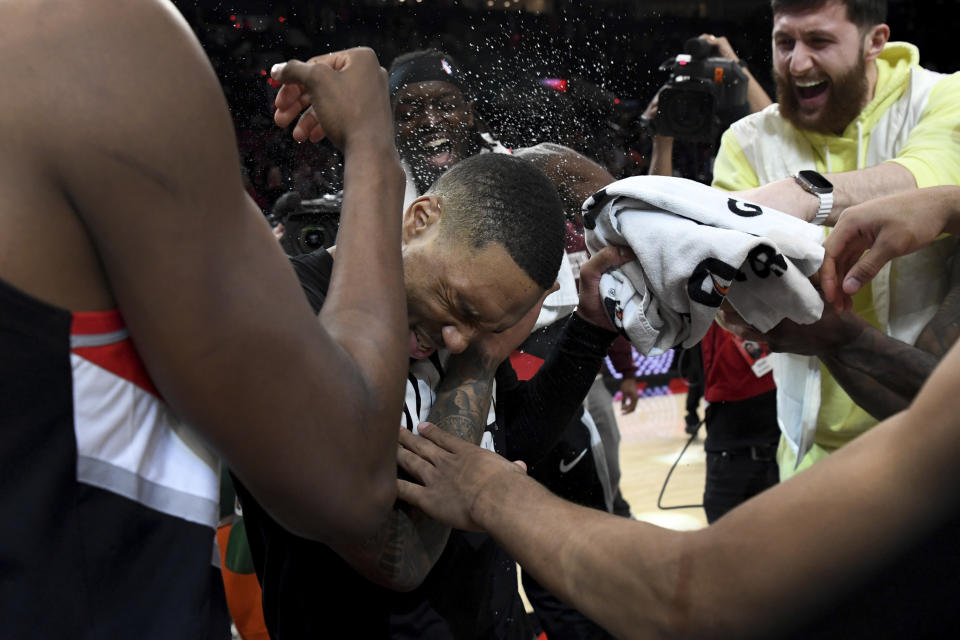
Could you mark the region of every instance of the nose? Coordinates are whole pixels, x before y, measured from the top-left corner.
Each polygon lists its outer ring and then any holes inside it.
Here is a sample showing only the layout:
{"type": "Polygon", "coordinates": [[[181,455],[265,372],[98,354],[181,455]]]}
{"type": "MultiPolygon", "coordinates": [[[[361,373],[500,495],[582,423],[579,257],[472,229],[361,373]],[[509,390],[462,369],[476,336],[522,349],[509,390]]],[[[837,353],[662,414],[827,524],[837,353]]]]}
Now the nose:
{"type": "Polygon", "coordinates": [[[477,330],[463,325],[447,325],[442,328],[442,337],[448,351],[453,354],[457,354],[463,352],[469,345],[472,339],[476,336],[477,330]]]}
{"type": "Polygon", "coordinates": [[[807,73],[813,66],[809,50],[802,42],[796,42],[790,55],[789,70],[792,76],[801,76],[807,73]]]}
{"type": "Polygon", "coordinates": [[[425,106],[423,113],[422,121],[431,126],[438,124],[443,120],[443,114],[438,110],[432,106],[425,106]]]}

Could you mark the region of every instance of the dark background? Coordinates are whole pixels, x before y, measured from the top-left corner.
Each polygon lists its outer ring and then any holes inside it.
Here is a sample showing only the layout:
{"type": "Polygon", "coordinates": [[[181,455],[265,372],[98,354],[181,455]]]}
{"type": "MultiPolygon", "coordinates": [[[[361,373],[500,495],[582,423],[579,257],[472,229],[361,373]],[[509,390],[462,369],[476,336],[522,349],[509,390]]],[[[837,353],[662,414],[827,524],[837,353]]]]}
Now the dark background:
{"type": "MultiPolygon", "coordinates": [[[[617,178],[646,171],[650,135],[638,127],[636,118],[668,75],[657,67],[681,50],[685,39],[706,32],[726,36],[761,84],[773,95],[770,71],[770,10],[766,0],[701,0],[576,2],[568,0],[348,0],[279,3],[245,0],[218,3],[174,0],[196,32],[222,82],[236,124],[242,162],[265,210],[273,198],[265,196],[270,168],[278,167],[283,188],[301,188],[313,172],[324,172],[323,189],[339,187],[338,155],[326,145],[294,145],[271,124],[274,90],[267,77],[271,64],[293,57],[300,58],[360,44],[373,47],[385,67],[398,53],[435,46],[453,55],[471,75],[476,111],[509,147],[547,141],[568,144],[607,165],[617,178]],[[540,85],[542,77],[569,80],[566,93],[540,85]]],[[[960,68],[960,57],[952,30],[960,13],[957,0],[890,1],[889,18],[893,40],[905,40],[920,46],[922,65],[947,73],[960,68]]],[[[675,165],[686,176],[708,180],[712,145],[679,147],[675,165]]]]}

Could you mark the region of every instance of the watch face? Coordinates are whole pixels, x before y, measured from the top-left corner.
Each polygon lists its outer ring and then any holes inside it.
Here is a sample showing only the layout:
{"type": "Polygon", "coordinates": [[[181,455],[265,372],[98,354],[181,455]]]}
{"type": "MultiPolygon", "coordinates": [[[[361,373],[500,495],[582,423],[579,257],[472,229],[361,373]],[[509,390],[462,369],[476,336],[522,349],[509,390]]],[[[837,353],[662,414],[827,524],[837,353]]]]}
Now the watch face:
{"type": "Polygon", "coordinates": [[[809,170],[802,170],[798,172],[798,177],[812,188],[811,190],[815,192],[830,192],[833,187],[832,183],[825,179],[822,175],[815,171],[809,170]]]}

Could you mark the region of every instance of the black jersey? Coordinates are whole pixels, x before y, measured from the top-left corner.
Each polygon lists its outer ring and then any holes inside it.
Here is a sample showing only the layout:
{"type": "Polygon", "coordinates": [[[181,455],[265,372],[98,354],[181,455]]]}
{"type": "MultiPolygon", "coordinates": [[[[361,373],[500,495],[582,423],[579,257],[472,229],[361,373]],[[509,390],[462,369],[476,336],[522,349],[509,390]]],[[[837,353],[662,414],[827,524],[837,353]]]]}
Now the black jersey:
{"type": "Polygon", "coordinates": [[[117,312],[74,313],[43,303],[0,281],[0,471],[0,512],[5,515],[0,538],[0,636],[10,638],[230,638],[220,571],[214,566],[214,530],[218,515],[218,464],[215,458],[165,405],[151,383],[117,312]]]}

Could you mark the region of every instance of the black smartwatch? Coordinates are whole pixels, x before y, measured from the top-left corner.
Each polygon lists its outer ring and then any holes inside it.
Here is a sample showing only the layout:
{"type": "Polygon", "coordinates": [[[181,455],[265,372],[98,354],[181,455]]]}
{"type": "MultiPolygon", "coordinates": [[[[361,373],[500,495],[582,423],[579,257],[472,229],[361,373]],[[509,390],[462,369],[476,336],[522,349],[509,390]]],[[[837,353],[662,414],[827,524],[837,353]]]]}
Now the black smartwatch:
{"type": "Polygon", "coordinates": [[[833,208],[834,199],[833,192],[833,184],[817,171],[809,170],[801,170],[794,177],[797,183],[806,191],[816,196],[819,201],[819,208],[811,223],[823,226],[833,208]]]}

